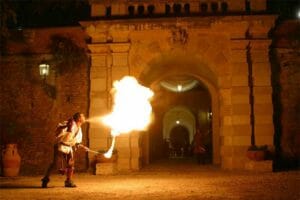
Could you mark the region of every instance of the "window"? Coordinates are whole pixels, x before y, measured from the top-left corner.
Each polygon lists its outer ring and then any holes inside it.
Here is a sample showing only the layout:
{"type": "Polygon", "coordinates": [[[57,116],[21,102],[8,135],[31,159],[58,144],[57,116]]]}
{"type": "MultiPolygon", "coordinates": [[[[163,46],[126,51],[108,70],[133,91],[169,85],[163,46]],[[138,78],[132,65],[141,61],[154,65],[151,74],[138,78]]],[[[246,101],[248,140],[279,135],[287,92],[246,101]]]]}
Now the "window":
{"type": "Polygon", "coordinates": [[[216,2],[212,2],[211,5],[211,9],[213,13],[214,11],[214,13],[218,11],[218,3],[216,2]]]}
{"type": "Polygon", "coordinates": [[[189,14],[190,12],[190,5],[189,4],[185,4],[184,6],[184,10],[185,14],[189,14]]]}
{"type": "Polygon", "coordinates": [[[106,11],[105,15],[106,17],[110,17],[111,15],[111,7],[109,6],[110,7],[106,7],[106,11]]]}
{"type": "Polygon", "coordinates": [[[222,2],[221,5],[221,9],[223,13],[228,11],[228,4],[226,2],[222,2]]]}
{"type": "Polygon", "coordinates": [[[129,6],[128,8],[128,12],[130,16],[133,16],[134,14],[134,10],[135,10],[134,6],[129,6]]]}
{"type": "Polygon", "coordinates": [[[175,14],[180,14],[181,12],[181,4],[174,4],[173,6],[173,10],[175,14]]]}
{"type": "Polygon", "coordinates": [[[208,9],[208,5],[205,3],[201,3],[200,6],[200,10],[202,13],[206,13],[208,9]]]}
{"type": "Polygon", "coordinates": [[[153,15],[154,13],[155,8],[154,5],[149,5],[147,8],[147,10],[149,15],[153,15]]]}
{"type": "Polygon", "coordinates": [[[247,13],[250,13],[251,11],[251,7],[250,0],[245,0],[245,9],[247,13]]]}
{"type": "Polygon", "coordinates": [[[165,14],[168,15],[170,14],[171,10],[170,5],[166,4],[165,7],[165,14]]]}
{"type": "Polygon", "coordinates": [[[143,15],[144,13],[144,6],[143,5],[139,5],[138,8],[138,15],[143,15]]]}

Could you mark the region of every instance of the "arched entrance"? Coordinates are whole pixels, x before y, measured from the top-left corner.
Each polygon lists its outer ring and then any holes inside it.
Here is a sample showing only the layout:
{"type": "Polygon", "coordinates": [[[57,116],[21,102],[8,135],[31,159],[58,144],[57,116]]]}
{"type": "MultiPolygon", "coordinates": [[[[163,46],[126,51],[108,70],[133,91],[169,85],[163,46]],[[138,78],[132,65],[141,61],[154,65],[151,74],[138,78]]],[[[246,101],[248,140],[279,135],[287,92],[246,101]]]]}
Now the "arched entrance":
{"type": "MultiPolygon", "coordinates": [[[[171,133],[176,134],[171,131],[176,131],[185,129],[188,133],[189,146],[191,144],[196,128],[200,128],[205,140],[204,142],[209,149],[212,163],[216,164],[220,164],[220,146],[219,142],[220,138],[219,132],[218,109],[218,102],[215,76],[209,69],[208,65],[202,63],[197,59],[190,56],[184,56],[178,53],[174,54],[163,55],[163,60],[157,59],[150,62],[148,68],[140,75],[140,81],[151,88],[154,91],[155,95],[152,105],[155,119],[149,130],[149,158],[150,162],[161,158],[166,154],[163,151],[167,143],[172,149],[171,133]],[[189,86],[192,86],[185,91],[181,91],[189,86]]],[[[180,136],[182,141],[177,144],[181,148],[185,140],[184,136],[180,136]]],[[[177,146],[176,154],[180,153],[177,146]]]]}
{"type": "Polygon", "coordinates": [[[185,126],[181,125],[177,125],[171,129],[169,137],[169,147],[168,151],[169,153],[168,157],[184,157],[189,155],[190,137],[190,136],[189,132],[185,126]]]}

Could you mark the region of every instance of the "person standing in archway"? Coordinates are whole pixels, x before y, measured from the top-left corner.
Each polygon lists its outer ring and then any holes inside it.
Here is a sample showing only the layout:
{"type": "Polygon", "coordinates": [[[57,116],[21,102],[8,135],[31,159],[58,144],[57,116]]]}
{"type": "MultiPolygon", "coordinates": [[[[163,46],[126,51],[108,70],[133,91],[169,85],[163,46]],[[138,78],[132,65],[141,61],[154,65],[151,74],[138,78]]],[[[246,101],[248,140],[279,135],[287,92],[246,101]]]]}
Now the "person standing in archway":
{"type": "Polygon", "coordinates": [[[202,137],[202,135],[199,129],[197,129],[192,142],[193,151],[194,155],[196,155],[197,160],[198,164],[204,164],[205,160],[206,149],[205,148],[203,144],[202,137]]]}

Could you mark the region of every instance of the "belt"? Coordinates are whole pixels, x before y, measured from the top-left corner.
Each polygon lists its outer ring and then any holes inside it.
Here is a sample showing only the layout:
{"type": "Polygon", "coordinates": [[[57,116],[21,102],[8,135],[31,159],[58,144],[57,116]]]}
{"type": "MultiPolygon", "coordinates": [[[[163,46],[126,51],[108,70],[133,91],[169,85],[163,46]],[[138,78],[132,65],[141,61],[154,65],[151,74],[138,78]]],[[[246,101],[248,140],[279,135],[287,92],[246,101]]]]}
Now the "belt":
{"type": "Polygon", "coordinates": [[[72,147],[72,145],[67,144],[63,142],[61,142],[59,143],[65,146],[72,147]]]}

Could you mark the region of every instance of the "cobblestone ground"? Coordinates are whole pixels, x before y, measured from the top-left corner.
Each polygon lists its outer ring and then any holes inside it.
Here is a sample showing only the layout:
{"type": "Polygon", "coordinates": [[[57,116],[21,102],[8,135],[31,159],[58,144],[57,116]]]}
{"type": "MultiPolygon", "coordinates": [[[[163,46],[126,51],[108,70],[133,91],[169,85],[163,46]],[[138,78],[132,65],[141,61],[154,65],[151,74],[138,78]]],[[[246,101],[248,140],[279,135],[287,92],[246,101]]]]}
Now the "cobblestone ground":
{"type": "Polygon", "coordinates": [[[83,174],[75,174],[74,180],[78,187],[76,188],[64,188],[64,177],[59,175],[53,175],[47,189],[40,188],[40,182],[41,176],[8,178],[0,177],[0,200],[49,199],[95,200],[102,199],[108,200],[113,199],[120,199],[163,200],[172,199],[185,200],[189,199],[218,200],[234,200],[238,199],[245,200],[300,200],[300,171],[276,172],[277,173],[268,172],[260,172],[228,171],[222,170],[218,167],[209,165],[197,165],[193,163],[182,163],[173,161],[171,162],[155,164],[149,166],[138,172],[128,174],[108,175],[110,176],[83,174]]]}

